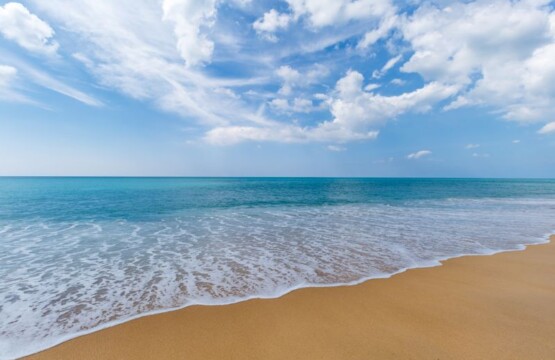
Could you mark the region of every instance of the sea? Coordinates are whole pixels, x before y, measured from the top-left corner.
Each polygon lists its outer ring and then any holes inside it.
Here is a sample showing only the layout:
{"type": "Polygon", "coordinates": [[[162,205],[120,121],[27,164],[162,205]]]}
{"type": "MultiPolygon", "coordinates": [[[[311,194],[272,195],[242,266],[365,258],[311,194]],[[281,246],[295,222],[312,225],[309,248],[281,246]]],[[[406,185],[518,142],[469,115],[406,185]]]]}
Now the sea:
{"type": "Polygon", "coordinates": [[[412,268],[438,266],[441,260],[466,255],[486,255],[504,251],[521,250],[527,245],[546,242],[555,229],[555,180],[484,179],[342,178],[86,178],[70,177],[20,178],[0,177],[0,359],[14,359],[48,348],[67,340],[139,317],[199,304],[210,305],[229,304],[253,298],[275,298],[299,288],[356,284],[373,278],[385,278],[412,268]]]}

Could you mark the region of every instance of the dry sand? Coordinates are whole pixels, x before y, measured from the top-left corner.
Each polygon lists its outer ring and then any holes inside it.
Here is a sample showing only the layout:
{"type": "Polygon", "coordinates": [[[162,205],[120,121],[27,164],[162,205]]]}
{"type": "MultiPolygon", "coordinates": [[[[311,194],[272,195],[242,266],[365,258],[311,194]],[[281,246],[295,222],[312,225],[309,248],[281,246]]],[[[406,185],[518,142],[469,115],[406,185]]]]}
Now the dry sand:
{"type": "Polygon", "coordinates": [[[476,359],[555,359],[555,236],[550,244],[533,246],[524,251],[504,253],[491,256],[465,257],[446,261],[442,267],[412,270],[384,280],[371,280],[360,285],[346,287],[301,289],[274,300],[252,300],[228,306],[196,306],[168,313],[146,317],[75,339],[30,357],[34,359],[268,359],[476,359]]]}

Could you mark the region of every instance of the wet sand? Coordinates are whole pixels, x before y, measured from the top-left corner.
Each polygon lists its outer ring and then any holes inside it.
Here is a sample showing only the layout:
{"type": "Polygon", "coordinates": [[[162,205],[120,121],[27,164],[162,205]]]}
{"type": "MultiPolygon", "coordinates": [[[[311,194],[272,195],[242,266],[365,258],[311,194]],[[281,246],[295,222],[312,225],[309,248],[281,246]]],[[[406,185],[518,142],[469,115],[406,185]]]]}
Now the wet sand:
{"type": "Polygon", "coordinates": [[[555,359],[555,236],[550,244],[531,246],[524,251],[503,253],[490,256],[463,257],[446,261],[440,267],[410,270],[389,279],[371,280],[357,286],[326,288],[300,289],[277,299],[248,301],[227,306],[195,306],[172,312],[142,318],[72,340],[28,358],[40,360],[61,359],[279,359],[366,359],[555,359]]]}

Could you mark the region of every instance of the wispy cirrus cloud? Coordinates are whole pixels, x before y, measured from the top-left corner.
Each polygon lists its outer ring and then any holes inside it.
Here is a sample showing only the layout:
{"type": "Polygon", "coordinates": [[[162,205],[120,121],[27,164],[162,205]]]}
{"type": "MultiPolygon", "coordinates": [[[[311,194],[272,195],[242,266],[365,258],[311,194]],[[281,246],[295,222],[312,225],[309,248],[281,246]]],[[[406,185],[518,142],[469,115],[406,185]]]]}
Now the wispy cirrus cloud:
{"type": "Polygon", "coordinates": [[[32,101],[25,96],[13,85],[17,77],[18,73],[17,69],[15,67],[7,65],[0,65],[0,101],[7,101],[28,103],[32,101]]]}
{"type": "Polygon", "coordinates": [[[240,79],[211,77],[195,66],[211,60],[212,42],[204,32],[214,19],[215,3],[196,5],[194,1],[166,1],[161,5],[147,1],[121,1],[116,3],[105,1],[79,0],[69,4],[61,0],[53,0],[47,4],[36,0],[36,6],[74,33],[78,34],[87,45],[77,56],[103,86],[119,91],[135,99],[150,101],[162,109],[196,119],[203,124],[223,125],[233,120],[249,123],[258,123],[266,121],[254,108],[250,108],[230,92],[221,91],[222,88],[230,88],[252,83],[253,79],[240,79]],[[184,40],[188,31],[197,38],[184,40]],[[184,14],[187,9],[192,10],[192,14],[184,14]]]}
{"type": "MultiPolygon", "coordinates": [[[[56,54],[60,62],[78,62],[94,79],[94,86],[147,103],[163,111],[175,113],[199,128],[208,144],[228,145],[246,141],[301,142],[344,142],[372,140],[389,121],[416,114],[470,107],[484,107],[503,118],[524,123],[533,122],[545,123],[555,115],[555,51],[555,14],[547,1],[432,1],[405,8],[399,2],[362,0],[288,0],[270,4],[245,1],[210,0],[118,1],[99,0],[51,1],[30,0],[26,5],[11,2],[3,6],[0,15],[13,20],[0,24],[3,36],[31,53],[56,54]]],[[[12,63],[5,64],[16,68],[16,76],[89,105],[102,105],[100,100],[60,80],[46,69],[21,68],[12,63]]]]}
{"type": "Polygon", "coordinates": [[[343,146],[333,145],[329,145],[328,144],[327,149],[334,152],[343,152],[347,150],[347,148],[343,146]]]}
{"type": "Polygon", "coordinates": [[[80,90],[64,81],[58,79],[54,76],[43,70],[42,70],[19,57],[4,53],[0,50],[3,60],[7,63],[4,67],[10,69],[9,84],[12,89],[11,94],[14,101],[37,105],[45,108],[49,108],[49,106],[31,98],[27,93],[29,93],[29,87],[38,87],[46,89],[68,97],[87,105],[98,107],[103,105],[103,102],[95,97],[80,90]],[[14,83],[16,79],[18,84],[17,90],[14,83]],[[26,86],[21,85],[26,84],[26,86]]]}
{"type": "Polygon", "coordinates": [[[433,153],[429,150],[422,150],[415,152],[408,155],[407,154],[407,159],[411,160],[415,160],[420,159],[427,156],[431,155],[433,153]]]}

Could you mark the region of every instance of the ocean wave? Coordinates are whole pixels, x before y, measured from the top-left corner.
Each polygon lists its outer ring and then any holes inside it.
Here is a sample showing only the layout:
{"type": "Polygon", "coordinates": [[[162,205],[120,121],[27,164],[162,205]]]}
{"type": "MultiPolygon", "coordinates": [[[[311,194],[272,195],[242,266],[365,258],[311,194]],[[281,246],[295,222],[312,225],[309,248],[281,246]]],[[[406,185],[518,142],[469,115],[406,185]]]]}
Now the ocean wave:
{"type": "Polygon", "coordinates": [[[546,241],[542,235],[554,229],[555,199],[523,198],[458,199],[411,200],[400,204],[363,204],[235,208],[177,212],[149,221],[118,219],[55,221],[39,218],[0,221],[0,359],[17,358],[46,348],[71,338],[135,318],[195,304],[221,305],[253,298],[272,298],[302,287],[347,285],[373,278],[387,277],[410,268],[438,265],[440,260],[463,255],[491,254],[500,251],[521,249],[525,245],[546,241]]]}

